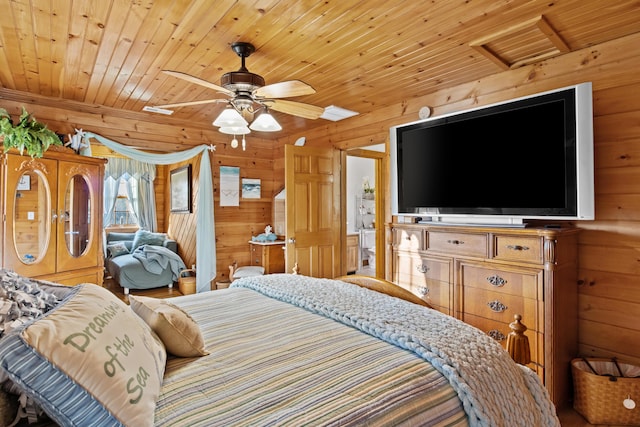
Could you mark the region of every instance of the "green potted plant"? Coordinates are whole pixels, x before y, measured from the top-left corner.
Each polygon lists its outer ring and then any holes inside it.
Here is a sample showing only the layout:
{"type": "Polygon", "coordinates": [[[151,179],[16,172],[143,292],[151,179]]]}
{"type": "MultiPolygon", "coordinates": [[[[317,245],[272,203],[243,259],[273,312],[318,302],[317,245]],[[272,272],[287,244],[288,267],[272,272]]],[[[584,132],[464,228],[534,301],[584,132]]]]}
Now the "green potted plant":
{"type": "Polygon", "coordinates": [[[363,198],[366,199],[374,199],[374,188],[370,186],[369,179],[367,176],[363,177],[363,186],[362,184],[363,191],[363,198]]]}
{"type": "Polygon", "coordinates": [[[60,138],[44,124],[37,121],[22,106],[22,111],[18,123],[14,124],[6,109],[0,108],[0,134],[3,139],[4,150],[5,152],[12,148],[17,149],[21,155],[25,152],[32,157],[42,157],[45,151],[52,145],[62,145],[60,138]]]}

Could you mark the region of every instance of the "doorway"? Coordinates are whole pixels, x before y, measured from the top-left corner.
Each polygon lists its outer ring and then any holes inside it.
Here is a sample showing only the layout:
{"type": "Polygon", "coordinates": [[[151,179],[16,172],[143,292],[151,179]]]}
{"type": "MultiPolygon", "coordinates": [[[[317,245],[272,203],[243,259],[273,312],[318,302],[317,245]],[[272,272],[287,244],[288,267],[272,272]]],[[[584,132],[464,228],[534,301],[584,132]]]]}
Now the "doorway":
{"type": "Polygon", "coordinates": [[[382,174],[382,161],[385,155],[385,143],[356,149],[348,150],[346,154],[346,225],[345,229],[347,245],[347,273],[383,278],[385,274],[384,250],[384,222],[382,202],[384,192],[382,174]]]}

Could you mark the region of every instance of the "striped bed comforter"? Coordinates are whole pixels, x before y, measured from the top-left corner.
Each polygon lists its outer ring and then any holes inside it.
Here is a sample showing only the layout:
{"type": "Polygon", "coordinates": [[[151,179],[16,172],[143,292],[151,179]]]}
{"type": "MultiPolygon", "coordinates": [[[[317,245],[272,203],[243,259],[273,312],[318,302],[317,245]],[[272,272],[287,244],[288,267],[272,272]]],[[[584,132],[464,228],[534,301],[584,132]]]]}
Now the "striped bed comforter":
{"type": "Polygon", "coordinates": [[[155,416],[155,426],[348,426],[353,425],[392,426],[415,425],[444,426],[468,426],[467,418],[456,393],[445,378],[430,364],[411,352],[389,344],[351,327],[284,302],[264,296],[250,289],[231,288],[175,298],[171,302],[185,308],[200,325],[210,354],[200,358],[175,358],[168,360],[164,381],[155,416]]]}

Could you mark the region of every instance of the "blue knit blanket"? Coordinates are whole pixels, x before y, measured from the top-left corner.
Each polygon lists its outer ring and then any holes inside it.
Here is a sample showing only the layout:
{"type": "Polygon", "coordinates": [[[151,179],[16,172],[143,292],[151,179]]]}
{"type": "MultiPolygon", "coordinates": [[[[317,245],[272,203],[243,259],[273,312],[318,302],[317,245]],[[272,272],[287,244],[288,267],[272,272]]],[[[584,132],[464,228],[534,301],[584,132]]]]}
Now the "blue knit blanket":
{"type": "Polygon", "coordinates": [[[175,253],[166,247],[153,245],[144,245],[136,248],[133,253],[132,256],[140,261],[145,269],[146,270],[151,273],[161,275],[168,267],[172,273],[172,278],[174,281],[178,280],[181,271],[185,269],[186,267],[180,256],[175,253]]]}
{"type": "Polygon", "coordinates": [[[516,426],[527,427],[560,426],[555,410],[546,390],[535,373],[530,369],[515,363],[499,344],[479,330],[454,318],[433,310],[340,281],[287,274],[274,274],[236,279],[231,286],[252,289],[265,295],[346,324],[399,347],[410,351],[429,362],[446,378],[457,393],[472,426],[516,426]]]}

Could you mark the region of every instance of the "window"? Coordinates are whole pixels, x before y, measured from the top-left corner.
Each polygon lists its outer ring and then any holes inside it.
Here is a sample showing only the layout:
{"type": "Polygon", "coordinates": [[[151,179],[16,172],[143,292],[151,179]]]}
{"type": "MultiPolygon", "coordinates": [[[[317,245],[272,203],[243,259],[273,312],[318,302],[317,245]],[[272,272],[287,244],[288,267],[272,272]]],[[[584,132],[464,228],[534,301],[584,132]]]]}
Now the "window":
{"type": "Polygon", "coordinates": [[[119,179],[118,192],[112,216],[111,225],[137,225],[138,221],[132,204],[137,202],[136,198],[138,193],[137,188],[137,180],[130,180],[131,184],[131,189],[132,195],[130,199],[127,187],[127,181],[124,177],[119,179]]]}

